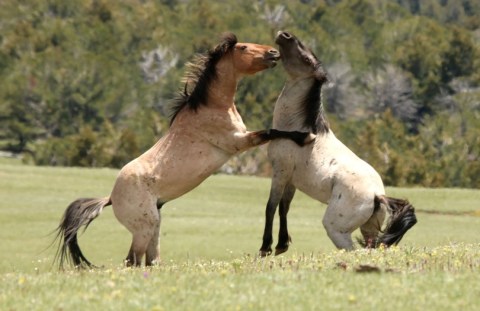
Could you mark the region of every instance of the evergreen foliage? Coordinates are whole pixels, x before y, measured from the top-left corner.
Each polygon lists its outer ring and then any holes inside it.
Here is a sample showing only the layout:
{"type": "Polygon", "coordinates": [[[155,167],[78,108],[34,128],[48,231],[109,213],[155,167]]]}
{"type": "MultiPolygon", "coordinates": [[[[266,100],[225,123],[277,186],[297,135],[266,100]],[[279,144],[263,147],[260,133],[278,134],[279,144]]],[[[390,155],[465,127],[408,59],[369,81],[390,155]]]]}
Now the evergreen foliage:
{"type": "MultiPolygon", "coordinates": [[[[172,0],[168,1],[138,0],[117,1],[111,0],[5,0],[0,3],[0,149],[23,154],[25,160],[39,165],[104,166],[120,167],[150,147],[168,129],[168,104],[180,88],[186,62],[215,45],[221,33],[231,31],[242,41],[274,45],[273,40],[276,31],[283,29],[293,32],[312,48],[322,61],[329,75],[330,87],[323,91],[324,104],[334,131],[349,147],[378,170],[388,185],[414,185],[452,187],[480,187],[480,87],[480,2],[472,0],[311,0],[282,2],[269,0],[243,1],[172,0]]],[[[235,100],[247,126],[253,130],[270,127],[274,103],[286,78],[280,67],[242,80],[235,100]]],[[[232,172],[246,172],[266,175],[269,169],[264,151],[260,149],[232,160],[225,168],[232,172]]]]}

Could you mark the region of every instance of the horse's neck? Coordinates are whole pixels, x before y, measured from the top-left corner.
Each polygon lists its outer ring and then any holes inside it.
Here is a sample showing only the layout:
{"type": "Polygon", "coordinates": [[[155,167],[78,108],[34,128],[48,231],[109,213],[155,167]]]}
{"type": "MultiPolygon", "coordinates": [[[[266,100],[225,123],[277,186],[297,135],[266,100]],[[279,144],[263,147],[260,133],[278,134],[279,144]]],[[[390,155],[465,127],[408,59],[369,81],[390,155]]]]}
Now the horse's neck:
{"type": "Polygon", "coordinates": [[[230,109],[234,108],[234,99],[237,88],[238,80],[239,82],[240,77],[236,75],[235,70],[232,65],[232,61],[227,58],[227,59],[219,61],[216,68],[216,72],[217,76],[216,78],[209,87],[207,99],[208,99],[207,107],[208,106],[215,108],[221,108],[230,109]]]}
{"type": "Polygon", "coordinates": [[[195,124],[203,124],[206,122],[212,123],[212,116],[216,116],[221,115],[223,119],[229,119],[242,125],[243,121],[234,104],[234,99],[238,83],[241,77],[237,75],[231,61],[228,58],[220,60],[216,67],[216,78],[208,85],[207,96],[206,98],[207,102],[200,105],[198,109],[194,111],[185,107],[178,115],[175,121],[170,128],[170,132],[178,128],[183,129],[189,128],[190,129],[195,127],[195,124]]]}
{"type": "Polygon", "coordinates": [[[303,107],[304,99],[307,93],[314,82],[314,78],[298,78],[300,79],[287,80],[287,81],[275,105],[273,120],[273,128],[281,130],[309,131],[312,130],[305,125],[305,107],[303,107]]]}

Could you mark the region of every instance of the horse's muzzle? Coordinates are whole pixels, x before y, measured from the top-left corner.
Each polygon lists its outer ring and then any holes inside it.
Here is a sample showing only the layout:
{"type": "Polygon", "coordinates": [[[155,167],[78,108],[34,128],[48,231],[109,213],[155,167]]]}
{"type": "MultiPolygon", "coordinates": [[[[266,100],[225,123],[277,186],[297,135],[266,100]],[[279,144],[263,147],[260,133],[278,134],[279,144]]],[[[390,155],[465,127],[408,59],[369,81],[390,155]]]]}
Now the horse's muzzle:
{"type": "Polygon", "coordinates": [[[291,40],[294,36],[291,34],[287,32],[283,31],[278,31],[275,41],[276,44],[282,44],[280,43],[285,42],[291,40]]]}
{"type": "Polygon", "coordinates": [[[271,68],[275,66],[280,58],[280,53],[279,51],[275,49],[270,49],[265,55],[264,60],[268,66],[269,67],[271,68]]]}

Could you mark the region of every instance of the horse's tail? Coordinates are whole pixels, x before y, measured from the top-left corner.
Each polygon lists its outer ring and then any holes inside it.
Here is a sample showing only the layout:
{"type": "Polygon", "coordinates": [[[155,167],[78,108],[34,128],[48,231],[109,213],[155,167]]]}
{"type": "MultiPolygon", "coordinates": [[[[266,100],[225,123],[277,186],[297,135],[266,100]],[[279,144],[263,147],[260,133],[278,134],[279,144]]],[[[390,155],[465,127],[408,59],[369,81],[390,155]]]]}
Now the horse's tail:
{"type": "Polygon", "coordinates": [[[386,196],[376,196],[375,200],[386,205],[391,214],[386,227],[382,235],[378,237],[376,245],[383,244],[388,247],[392,245],[397,245],[407,231],[417,223],[417,220],[414,207],[406,200],[388,197],[386,196]]]}
{"type": "Polygon", "coordinates": [[[60,240],[54,262],[58,262],[60,268],[63,268],[64,261],[71,262],[78,268],[92,267],[93,265],[84,256],[78,244],[77,237],[78,230],[83,226],[85,226],[84,231],[88,226],[101,212],[105,207],[112,204],[110,197],[96,199],[88,198],[78,199],[71,203],[67,208],[57,229],[56,228],[57,234],[55,240],[60,240]]]}

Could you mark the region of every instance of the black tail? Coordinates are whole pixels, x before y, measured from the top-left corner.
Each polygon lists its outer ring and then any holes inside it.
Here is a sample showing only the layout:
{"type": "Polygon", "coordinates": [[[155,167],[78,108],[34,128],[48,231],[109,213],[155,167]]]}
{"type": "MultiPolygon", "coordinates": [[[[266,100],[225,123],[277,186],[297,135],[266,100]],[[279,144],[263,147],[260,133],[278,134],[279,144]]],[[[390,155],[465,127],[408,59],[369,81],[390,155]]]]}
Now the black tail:
{"type": "Polygon", "coordinates": [[[399,199],[383,196],[375,197],[375,199],[386,205],[390,211],[391,215],[383,234],[377,239],[377,245],[382,244],[388,247],[392,245],[396,245],[399,243],[406,232],[417,223],[417,219],[415,215],[415,209],[407,200],[399,199]]]}
{"type": "Polygon", "coordinates": [[[105,206],[111,205],[111,199],[108,197],[98,199],[86,198],[77,199],[68,206],[57,229],[57,235],[55,239],[60,241],[54,262],[58,262],[61,269],[65,261],[73,263],[75,267],[82,268],[93,266],[85,257],[80,249],[77,239],[77,231],[83,226],[85,226],[85,230],[92,221],[98,216],[105,206]]]}

